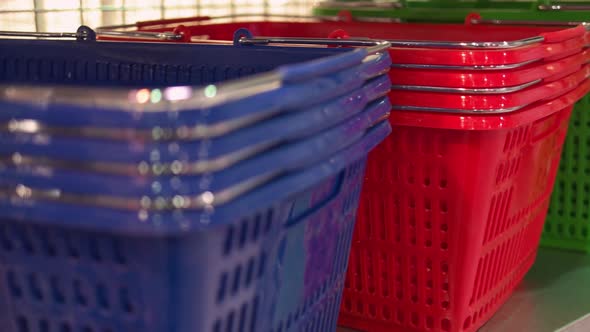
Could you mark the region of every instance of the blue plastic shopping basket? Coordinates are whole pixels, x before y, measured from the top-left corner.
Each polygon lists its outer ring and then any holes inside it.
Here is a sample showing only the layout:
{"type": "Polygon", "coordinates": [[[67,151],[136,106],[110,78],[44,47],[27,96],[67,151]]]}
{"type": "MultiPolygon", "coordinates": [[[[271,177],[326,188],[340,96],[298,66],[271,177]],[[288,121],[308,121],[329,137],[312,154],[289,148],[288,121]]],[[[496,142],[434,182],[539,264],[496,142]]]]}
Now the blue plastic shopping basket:
{"type": "MultiPolygon", "coordinates": [[[[182,202],[173,209],[126,205],[109,195],[88,198],[83,194],[71,194],[59,189],[37,188],[16,182],[0,184],[0,325],[8,332],[36,331],[141,332],[310,331],[321,332],[335,329],[343,282],[367,153],[390,132],[388,121],[375,122],[381,109],[373,103],[367,110],[342,124],[357,122],[365,125],[348,125],[351,140],[332,149],[325,149],[309,163],[293,159],[293,164],[302,163],[301,167],[287,168],[280,176],[226,202],[195,208],[182,202]]],[[[326,75],[334,75],[371,60],[380,49],[360,49],[352,50],[267,47],[203,47],[196,45],[152,45],[162,53],[162,60],[179,50],[196,62],[216,68],[236,68],[242,61],[269,61],[268,69],[277,65],[283,55],[291,62],[304,62],[240,82],[215,85],[215,96],[212,88],[171,90],[180,95],[190,90],[190,96],[181,101],[152,102],[154,87],[180,83],[159,79],[163,77],[181,77],[186,70],[174,69],[175,75],[157,76],[152,69],[142,69],[139,77],[125,74],[122,66],[106,66],[95,60],[80,59],[64,64],[38,48],[34,57],[24,58],[16,49],[5,60],[0,75],[2,82],[11,84],[0,88],[0,102],[3,109],[17,109],[0,128],[10,135],[15,127],[27,132],[39,142],[53,139],[42,130],[47,126],[79,128],[99,124],[104,127],[142,129],[175,128],[180,124],[224,129],[212,136],[220,136],[272,117],[327,102],[355,89],[337,89],[351,83],[349,78],[343,81],[327,80],[330,91],[319,90],[293,95],[288,87],[326,75]],[[100,90],[103,86],[126,80],[133,86],[149,86],[149,102],[144,102],[146,89],[100,90]],[[54,88],[55,83],[96,84],[97,88],[54,88]],[[219,64],[221,52],[235,52],[234,64],[219,64]],[[15,126],[14,119],[26,121],[15,126]]],[[[92,56],[92,50],[122,46],[133,50],[132,44],[99,44],[87,46],[94,42],[71,42],[92,56]]],[[[0,46],[9,44],[25,53],[29,44],[19,41],[0,41],[0,46]]],[[[56,41],[35,41],[29,45],[48,45],[56,41]]],[[[210,83],[214,80],[187,81],[192,84],[210,83]]],[[[360,78],[355,86],[360,87],[366,78],[360,78]]]]}

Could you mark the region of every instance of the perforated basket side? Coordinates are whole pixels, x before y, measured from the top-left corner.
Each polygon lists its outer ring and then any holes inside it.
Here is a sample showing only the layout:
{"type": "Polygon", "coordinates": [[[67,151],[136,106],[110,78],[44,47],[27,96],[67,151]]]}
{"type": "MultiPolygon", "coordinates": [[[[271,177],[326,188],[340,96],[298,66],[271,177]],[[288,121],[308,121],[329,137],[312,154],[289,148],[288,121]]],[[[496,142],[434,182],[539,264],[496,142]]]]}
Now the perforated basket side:
{"type": "Polygon", "coordinates": [[[541,243],[544,246],[564,249],[590,252],[590,112],[590,96],[587,95],[575,105],[570,122],[552,197],[541,243]]]}

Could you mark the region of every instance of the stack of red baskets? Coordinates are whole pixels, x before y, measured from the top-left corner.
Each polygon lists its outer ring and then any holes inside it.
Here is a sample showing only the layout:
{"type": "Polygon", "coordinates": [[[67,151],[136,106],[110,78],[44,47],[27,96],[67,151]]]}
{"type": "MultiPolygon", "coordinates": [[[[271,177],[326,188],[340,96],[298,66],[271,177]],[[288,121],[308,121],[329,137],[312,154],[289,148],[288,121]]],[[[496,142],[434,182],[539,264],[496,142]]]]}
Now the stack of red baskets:
{"type": "MultiPolygon", "coordinates": [[[[534,261],[573,104],[590,90],[589,54],[583,51],[586,37],[585,28],[482,26],[302,21],[241,19],[221,21],[198,18],[179,26],[180,21],[142,24],[140,28],[145,31],[176,31],[182,40],[190,40],[190,35],[211,40],[230,40],[236,28],[246,28],[258,35],[289,37],[365,37],[391,40],[393,47],[389,50],[393,61],[391,99],[395,109],[391,117],[393,133],[370,157],[349,265],[340,319],[341,325],[370,332],[379,331],[474,331],[485,323],[510,295],[534,261]]],[[[288,42],[288,38],[274,40],[288,42]]]]}

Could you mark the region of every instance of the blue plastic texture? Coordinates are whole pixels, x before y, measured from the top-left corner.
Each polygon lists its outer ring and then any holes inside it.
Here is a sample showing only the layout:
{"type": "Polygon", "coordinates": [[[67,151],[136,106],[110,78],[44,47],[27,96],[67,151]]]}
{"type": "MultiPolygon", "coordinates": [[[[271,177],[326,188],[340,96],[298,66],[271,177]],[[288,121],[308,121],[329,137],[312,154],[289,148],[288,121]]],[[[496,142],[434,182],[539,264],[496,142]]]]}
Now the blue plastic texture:
{"type": "MultiPolygon", "coordinates": [[[[257,46],[239,47],[215,45],[173,44],[174,51],[170,50],[171,45],[155,43],[126,43],[43,41],[1,40],[0,45],[0,84],[37,84],[92,85],[97,87],[158,88],[179,85],[197,85],[216,84],[216,91],[223,90],[224,84],[218,82],[268,71],[277,68],[277,82],[262,93],[205,107],[196,103],[175,112],[175,105],[163,99],[147,106],[155,107],[167,112],[141,111],[145,105],[138,105],[135,100],[119,90],[119,98],[129,102],[133,109],[94,107],[90,105],[71,105],[67,103],[47,103],[40,106],[6,101],[0,102],[3,111],[0,115],[0,119],[25,118],[38,120],[50,125],[140,128],[177,128],[181,126],[218,125],[239,119],[245,123],[270,116],[319,104],[358,88],[368,79],[388,70],[391,62],[388,54],[369,55],[367,49],[307,48],[293,48],[270,46],[257,46]]],[[[79,89],[78,94],[91,96],[100,93],[100,89],[79,89]]],[[[218,99],[223,101],[221,96],[209,96],[208,101],[218,99]]]]}
{"type": "MultiPolygon", "coordinates": [[[[153,142],[137,139],[121,140],[89,139],[71,138],[55,136],[50,140],[38,140],[35,135],[28,134],[14,135],[0,133],[0,154],[18,152],[29,155],[38,155],[67,160],[94,161],[125,163],[134,163],[157,161],[163,163],[177,161],[188,162],[213,160],[238,153],[247,155],[261,152],[282,143],[302,138],[326,129],[362,111],[368,103],[387,94],[390,88],[390,82],[388,76],[382,75],[371,80],[364,85],[334,100],[306,109],[282,115],[218,137],[208,139],[172,142],[153,142]],[[154,151],[156,151],[158,158],[154,161],[154,151]]],[[[84,113],[83,109],[78,113],[84,113]]]]}
{"type": "Polygon", "coordinates": [[[341,293],[362,182],[367,153],[391,131],[386,120],[377,125],[351,146],[306,169],[288,174],[213,211],[178,214],[153,215],[147,220],[139,220],[137,213],[44,202],[20,202],[0,197],[0,323],[5,332],[39,331],[180,332],[250,332],[303,331],[323,332],[335,330],[341,293]]]}
{"type": "MultiPolygon", "coordinates": [[[[31,167],[0,167],[0,184],[20,184],[39,189],[59,189],[69,193],[137,197],[172,197],[176,195],[196,195],[203,192],[202,182],[207,181],[207,190],[215,193],[252,178],[267,176],[273,177],[307,167],[348,146],[360,139],[366,130],[384,118],[389,113],[391,106],[386,96],[369,105],[369,107],[359,114],[351,117],[344,122],[327,129],[308,138],[283,145],[219,171],[199,176],[177,176],[173,175],[151,176],[105,175],[90,169],[85,170],[52,169],[50,173],[47,166],[31,167]]],[[[17,145],[10,145],[0,140],[1,144],[0,152],[10,147],[14,150],[30,155],[27,148],[17,145]]],[[[68,160],[76,159],[76,152],[72,153],[72,149],[66,150],[61,144],[54,147],[58,151],[69,152],[68,160]]],[[[84,150],[85,142],[71,141],[71,145],[79,145],[80,150],[84,150]]],[[[43,154],[43,148],[38,148],[36,153],[43,154]]],[[[73,163],[74,167],[84,165],[73,163]]],[[[314,121],[311,116],[309,121],[314,121]]]]}
{"type": "Polygon", "coordinates": [[[0,137],[0,158],[16,157],[15,152],[75,162],[118,161],[128,167],[144,160],[154,166],[165,161],[207,161],[255,148],[256,153],[220,169],[193,176],[114,175],[105,169],[84,170],[59,164],[53,170],[41,164],[22,166],[0,165],[0,325],[7,332],[322,332],[335,330],[347,261],[368,152],[389,134],[391,127],[384,117],[391,105],[384,95],[390,86],[384,75],[390,64],[387,53],[374,55],[367,50],[199,45],[2,40],[0,44],[0,121],[4,132],[0,137]],[[105,200],[135,202],[154,192],[160,198],[184,193],[190,198],[204,190],[224,189],[270,174],[274,176],[225,202],[201,209],[145,210],[136,204],[106,208],[105,200]],[[200,138],[161,140],[157,137],[104,139],[75,137],[80,129],[124,131],[132,135],[164,129],[204,127],[226,129],[200,138]],[[215,84],[205,89],[189,88],[192,95],[177,103],[165,96],[169,86],[215,84]],[[35,190],[53,188],[51,196],[27,194],[25,185],[35,190]],[[277,68],[271,73],[224,83],[219,82],[277,68]],[[14,131],[15,120],[30,120],[28,129],[14,131]],[[54,126],[50,135],[40,131],[54,126]]]}

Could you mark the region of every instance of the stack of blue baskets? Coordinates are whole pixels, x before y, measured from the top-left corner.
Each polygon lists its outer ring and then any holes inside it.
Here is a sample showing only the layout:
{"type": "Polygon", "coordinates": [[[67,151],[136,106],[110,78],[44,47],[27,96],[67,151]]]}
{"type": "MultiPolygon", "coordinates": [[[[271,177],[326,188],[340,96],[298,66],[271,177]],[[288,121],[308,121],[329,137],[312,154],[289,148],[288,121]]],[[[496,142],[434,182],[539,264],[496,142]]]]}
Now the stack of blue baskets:
{"type": "Polygon", "coordinates": [[[240,46],[6,39],[0,41],[0,307],[0,324],[3,332],[238,332],[334,331],[339,304],[367,153],[389,134],[389,58],[385,48],[342,49],[263,46],[240,46]]]}

